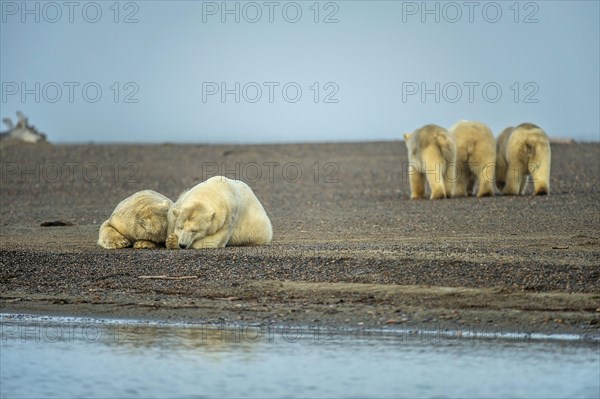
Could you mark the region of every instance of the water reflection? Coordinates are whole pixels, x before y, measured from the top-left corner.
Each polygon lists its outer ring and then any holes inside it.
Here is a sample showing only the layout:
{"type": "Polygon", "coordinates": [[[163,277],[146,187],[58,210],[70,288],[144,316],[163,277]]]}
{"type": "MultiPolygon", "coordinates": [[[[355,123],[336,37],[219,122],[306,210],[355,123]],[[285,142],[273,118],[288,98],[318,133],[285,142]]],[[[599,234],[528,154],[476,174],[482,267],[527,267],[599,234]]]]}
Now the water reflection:
{"type": "Polygon", "coordinates": [[[600,386],[598,379],[600,371],[598,342],[554,342],[513,340],[450,339],[440,340],[418,335],[345,334],[330,328],[298,328],[267,326],[180,325],[176,326],[127,322],[100,322],[95,320],[15,317],[5,315],[0,322],[1,367],[0,380],[0,397],[167,397],[178,396],[201,397],[360,397],[368,396],[387,397],[598,397],[600,386]]]}

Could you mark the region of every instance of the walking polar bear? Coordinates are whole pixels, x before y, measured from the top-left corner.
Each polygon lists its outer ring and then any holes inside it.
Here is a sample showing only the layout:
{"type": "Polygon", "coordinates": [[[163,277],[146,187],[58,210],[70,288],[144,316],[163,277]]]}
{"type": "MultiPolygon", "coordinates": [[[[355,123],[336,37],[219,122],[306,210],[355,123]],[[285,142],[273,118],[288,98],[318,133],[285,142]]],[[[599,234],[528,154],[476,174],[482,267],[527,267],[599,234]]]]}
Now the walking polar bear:
{"type": "Polygon", "coordinates": [[[551,149],[549,140],[544,130],[531,123],[523,123],[515,128],[511,127],[505,129],[498,138],[497,143],[496,180],[497,187],[507,195],[515,195],[524,194],[527,185],[528,175],[532,177],[534,189],[533,195],[549,195],[550,187],[551,149]]]}
{"type": "Polygon", "coordinates": [[[456,173],[454,177],[455,182],[452,196],[455,197],[473,195],[473,189],[476,181],[480,184],[477,193],[477,197],[488,196],[493,196],[495,193],[495,182],[496,142],[491,129],[482,123],[462,120],[457,123],[448,130],[456,145],[456,173]]]}
{"type": "Polygon", "coordinates": [[[453,182],[448,178],[447,173],[448,165],[454,164],[456,157],[456,146],[446,130],[439,126],[431,124],[426,125],[410,134],[404,134],[405,143],[407,147],[409,164],[409,174],[411,193],[411,199],[419,199],[425,197],[425,180],[426,178],[430,188],[430,199],[438,199],[450,197],[452,194],[453,182]]]}
{"type": "Polygon", "coordinates": [[[151,190],[146,190],[135,193],[118,204],[109,218],[100,226],[98,244],[107,249],[127,248],[133,244],[133,248],[155,248],[164,243],[167,236],[167,213],[173,203],[170,199],[159,193],[151,190]]]}
{"type": "Polygon", "coordinates": [[[166,247],[170,249],[187,248],[198,249],[224,247],[228,245],[258,245],[267,243],[272,240],[272,228],[271,223],[263,207],[249,186],[240,181],[229,179],[223,176],[215,176],[182,193],[176,202],[168,212],[168,236],[166,240],[166,247]]]}

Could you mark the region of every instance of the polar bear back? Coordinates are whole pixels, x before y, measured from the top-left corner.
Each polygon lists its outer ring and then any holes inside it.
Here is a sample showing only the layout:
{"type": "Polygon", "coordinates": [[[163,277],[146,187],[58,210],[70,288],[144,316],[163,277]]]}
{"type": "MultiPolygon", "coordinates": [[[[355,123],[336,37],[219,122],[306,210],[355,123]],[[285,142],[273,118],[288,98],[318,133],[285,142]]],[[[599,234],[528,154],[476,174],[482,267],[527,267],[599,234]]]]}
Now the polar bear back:
{"type": "Polygon", "coordinates": [[[146,209],[158,206],[164,209],[168,207],[174,203],[167,197],[162,194],[152,190],[143,190],[133,194],[127,198],[118,203],[111,215],[111,217],[133,214],[137,214],[146,209]]]}
{"type": "Polygon", "coordinates": [[[244,205],[238,212],[238,221],[230,239],[230,245],[263,244],[270,242],[272,239],[272,226],[264,208],[250,187],[245,183],[241,181],[228,179],[231,188],[240,199],[239,203],[244,205]]]}

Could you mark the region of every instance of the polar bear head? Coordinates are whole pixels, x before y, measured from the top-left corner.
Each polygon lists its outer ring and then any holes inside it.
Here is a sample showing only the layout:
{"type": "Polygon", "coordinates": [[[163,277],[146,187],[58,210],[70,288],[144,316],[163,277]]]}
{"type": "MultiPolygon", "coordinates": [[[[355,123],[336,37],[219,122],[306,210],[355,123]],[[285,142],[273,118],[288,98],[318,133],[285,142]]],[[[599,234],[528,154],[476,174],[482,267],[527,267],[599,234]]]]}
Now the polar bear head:
{"type": "Polygon", "coordinates": [[[125,216],[124,216],[129,229],[129,234],[137,239],[156,240],[163,241],[162,237],[166,237],[167,225],[167,212],[170,206],[170,202],[164,201],[159,203],[144,204],[137,209],[133,210],[125,216]]]}
{"type": "Polygon", "coordinates": [[[172,212],[176,219],[174,227],[174,233],[178,236],[179,248],[190,248],[194,242],[215,233],[217,229],[216,213],[213,209],[204,205],[186,207],[179,209],[173,209],[172,212]]]}

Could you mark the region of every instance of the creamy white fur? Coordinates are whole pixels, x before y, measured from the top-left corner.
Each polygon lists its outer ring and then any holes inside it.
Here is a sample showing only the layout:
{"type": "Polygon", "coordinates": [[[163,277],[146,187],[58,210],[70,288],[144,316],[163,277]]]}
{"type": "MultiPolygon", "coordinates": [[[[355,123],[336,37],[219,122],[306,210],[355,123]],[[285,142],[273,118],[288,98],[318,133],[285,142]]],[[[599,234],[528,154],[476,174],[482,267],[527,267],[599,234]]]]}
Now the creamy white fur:
{"type": "Polygon", "coordinates": [[[425,179],[428,183],[430,188],[430,199],[437,199],[450,197],[452,193],[453,183],[446,175],[449,165],[454,163],[456,158],[456,146],[445,129],[436,125],[427,125],[409,134],[404,135],[405,143],[407,147],[409,163],[409,174],[411,193],[411,199],[417,199],[425,197],[425,179]]]}
{"type": "Polygon", "coordinates": [[[484,124],[479,122],[461,120],[449,129],[449,133],[456,145],[456,166],[453,178],[455,182],[452,196],[455,197],[473,195],[473,190],[476,180],[479,184],[477,197],[488,196],[493,196],[495,191],[496,142],[490,128],[484,124]]]}
{"type": "Polygon", "coordinates": [[[545,131],[532,123],[523,123],[515,128],[511,127],[504,130],[497,140],[496,184],[507,195],[521,195],[525,192],[529,176],[533,180],[534,195],[542,195],[549,194],[550,186],[551,152],[550,143],[545,131]]]}
{"type": "Polygon", "coordinates": [[[144,190],[134,194],[120,202],[111,215],[100,227],[98,245],[108,249],[113,249],[129,247],[133,244],[134,248],[154,248],[165,242],[167,235],[167,213],[173,202],[168,198],[161,194],[151,190],[144,190]]]}

